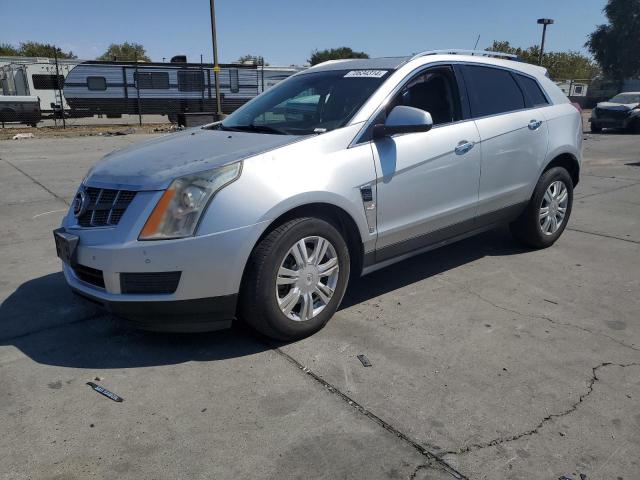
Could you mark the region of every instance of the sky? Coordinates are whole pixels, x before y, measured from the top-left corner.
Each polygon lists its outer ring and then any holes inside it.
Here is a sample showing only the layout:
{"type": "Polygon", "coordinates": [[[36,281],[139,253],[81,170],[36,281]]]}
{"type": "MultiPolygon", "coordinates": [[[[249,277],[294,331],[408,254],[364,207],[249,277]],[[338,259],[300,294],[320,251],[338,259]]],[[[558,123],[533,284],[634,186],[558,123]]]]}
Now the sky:
{"type": "MultiPolygon", "coordinates": [[[[219,59],[221,63],[233,62],[243,54],[262,55],[270,65],[305,64],[312,50],[344,46],[367,52],[371,57],[409,54],[424,50],[447,48],[473,48],[479,34],[478,48],[485,49],[495,40],[508,40],[512,45],[526,47],[540,42],[541,28],[535,21],[541,17],[553,18],[556,23],[548,28],[545,51],[577,50],[585,53],[584,44],[588,34],[605,21],[602,11],[606,0],[453,0],[443,1],[421,0],[324,0],[320,1],[288,0],[216,0],[219,59]]],[[[34,0],[26,2],[0,0],[0,43],[17,43],[29,40],[55,44],[66,51],[71,50],[82,59],[92,59],[104,53],[110,43],[133,42],[142,44],[153,61],[161,61],[177,54],[186,54],[189,61],[198,62],[202,53],[205,62],[212,62],[211,31],[208,0],[111,0],[107,2],[92,0],[34,0]]]]}

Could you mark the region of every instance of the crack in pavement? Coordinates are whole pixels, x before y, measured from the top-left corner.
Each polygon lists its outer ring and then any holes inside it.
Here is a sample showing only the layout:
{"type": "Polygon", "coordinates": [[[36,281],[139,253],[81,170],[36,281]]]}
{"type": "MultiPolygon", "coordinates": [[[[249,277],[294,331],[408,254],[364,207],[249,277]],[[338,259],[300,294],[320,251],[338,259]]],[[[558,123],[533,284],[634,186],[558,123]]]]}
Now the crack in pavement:
{"type": "Polygon", "coordinates": [[[59,196],[43,184],[21,169],[6,159],[0,158],[4,162],[12,167],[21,173],[28,178],[34,183],[39,186],[55,198],[60,201],[68,205],[70,204],[64,198],[59,196]]]}
{"type": "Polygon", "coordinates": [[[427,461],[427,462],[423,464],[419,464],[414,470],[409,477],[409,480],[415,480],[417,477],[419,471],[422,470],[428,469],[431,471],[435,470],[439,471],[443,471],[442,470],[441,466],[432,461],[427,461]]]}
{"type": "Polygon", "coordinates": [[[443,279],[438,279],[442,282],[445,282],[452,286],[461,288],[465,291],[473,295],[488,304],[496,308],[519,316],[545,320],[555,325],[563,326],[580,330],[590,334],[608,339],[620,345],[635,351],[640,351],[640,347],[625,342],[602,332],[592,330],[588,328],[568,322],[563,322],[544,315],[540,315],[525,313],[500,305],[464,285],[457,284],[443,279]]]}
{"type": "Polygon", "coordinates": [[[613,176],[588,174],[582,173],[579,175],[582,177],[590,177],[608,179],[613,179],[631,182],[637,182],[639,178],[627,177],[613,176]]]}
{"type": "Polygon", "coordinates": [[[418,471],[423,468],[436,468],[445,472],[458,480],[468,480],[468,478],[456,470],[417,441],[413,439],[375,414],[317,374],[275,345],[267,341],[267,345],[286,360],[325,388],[331,393],[336,395],[359,413],[371,420],[409,445],[429,460],[425,463],[418,466],[410,478],[414,478],[418,471]]]}
{"type": "Polygon", "coordinates": [[[78,319],[65,323],[58,324],[49,326],[36,330],[29,331],[12,337],[5,337],[7,338],[0,337],[0,341],[3,345],[13,341],[18,340],[34,335],[52,330],[69,326],[81,323],[105,316],[109,316],[109,313],[99,312],[89,316],[78,319]]]}
{"type": "Polygon", "coordinates": [[[640,241],[635,240],[631,239],[626,239],[621,237],[600,233],[583,230],[577,228],[571,227],[566,227],[566,230],[587,234],[591,235],[605,238],[614,239],[621,241],[637,244],[640,244],[640,241]]]}
{"type": "Polygon", "coordinates": [[[609,193],[628,188],[635,186],[640,184],[639,182],[635,182],[637,183],[632,183],[628,185],[626,185],[611,189],[584,195],[582,196],[576,196],[575,200],[581,200],[595,196],[609,193]]]}
{"type": "Polygon", "coordinates": [[[573,403],[570,407],[558,413],[554,413],[546,416],[533,428],[517,434],[505,437],[500,437],[487,442],[468,445],[457,450],[444,452],[439,455],[459,455],[510,442],[538,433],[543,426],[552,419],[566,416],[576,411],[578,407],[593,391],[595,383],[598,380],[597,373],[599,369],[610,366],[615,366],[623,368],[634,366],[640,366],[640,363],[634,362],[624,364],[607,362],[603,362],[592,368],[592,374],[589,380],[586,392],[580,395],[577,401],[573,403]]]}

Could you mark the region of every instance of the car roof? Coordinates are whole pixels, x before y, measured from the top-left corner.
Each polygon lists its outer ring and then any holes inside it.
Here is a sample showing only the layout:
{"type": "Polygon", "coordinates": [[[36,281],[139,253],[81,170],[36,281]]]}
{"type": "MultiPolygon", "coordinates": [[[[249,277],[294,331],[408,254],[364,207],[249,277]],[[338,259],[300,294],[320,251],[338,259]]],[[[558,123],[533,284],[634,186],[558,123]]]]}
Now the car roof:
{"type": "Polygon", "coordinates": [[[367,59],[350,59],[332,60],[316,65],[299,73],[297,75],[322,71],[343,70],[353,69],[358,70],[372,69],[391,70],[398,70],[401,66],[411,63],[422,64],[445,61],[456,62],[464,62],[499,66],[516,70],[535,76],[545,75],[547,70],[542,67],[522,62],[516,59],[509,59],[499,58],[500,53],[494,52],[478,52],[480,54],[472,54],[454,53],[450,51],[435,51],[411,56],[384,57],[367,59]],[[497,56],[488,55],[493,53],[497,56]]]}
{"type": "Polygon", "coordinates": [[[342,70],[352,69],[359,70],[375,69],[394,70],[408,61],[412,57],[404,56],[398,57],[385,57],[366,59],[352,59],[330,60],[311,67],[301,72],[301,74],[321,71],[342,70]]]}

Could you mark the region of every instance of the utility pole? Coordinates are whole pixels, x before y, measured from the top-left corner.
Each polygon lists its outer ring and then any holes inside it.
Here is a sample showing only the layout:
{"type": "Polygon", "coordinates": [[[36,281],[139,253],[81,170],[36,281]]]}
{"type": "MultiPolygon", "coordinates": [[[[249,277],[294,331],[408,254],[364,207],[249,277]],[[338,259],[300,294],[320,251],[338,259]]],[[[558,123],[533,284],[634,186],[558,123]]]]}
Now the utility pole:
{"type": "Polygon", "coordinates": [[[219,121],[222,117],[222,113],[220,94],[219,73],[220,69],[218,62],[217,40],[216,33],[215,6],[215,0],[210,0],[210,14],[211,20],[212,42],[213,49],[214,71],[215,91],[217,111],[217,118],[219,121]]]}
{"type": "Polygon", "coordinates": [[[542,65],[543,58],[546,33],[547,26],[553,24],[554,20],[553,19],[545,18],[541,18],[537,20],[537,23],[543,25],[543,29],[542,36],[540,51],[539,60],[539,65],[542,65]]]}
{"type": "MultiPolygon", "coordinates": [[[[56,73],[56,86],[58,91],[60,102],[60,110],[62,118],[63,129],[66,129],[65,113],[64,108],[64,103],[62,91],[62,87],[59,76],[60,78],[58,63],[58,47],[54,46],[54,54],[56,73]]],[[[55,117],[55,112],[54,115],[55,117]]]]}

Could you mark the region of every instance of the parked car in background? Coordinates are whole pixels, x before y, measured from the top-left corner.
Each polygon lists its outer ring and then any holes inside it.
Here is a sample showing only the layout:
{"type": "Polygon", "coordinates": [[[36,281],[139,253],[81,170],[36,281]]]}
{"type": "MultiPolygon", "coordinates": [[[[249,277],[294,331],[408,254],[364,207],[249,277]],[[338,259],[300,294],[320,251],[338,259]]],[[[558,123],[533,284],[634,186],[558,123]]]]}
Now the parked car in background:
{"type": "Polygon", "coordinates": [[[640,92],[626,92],[618,94],[606,102],[600,102],[592,111],[590,119],[591,131],[595,133],[601,132],[603,128],[624,129],[640,133],[640,92]]]}
{"type": "Polygon", "coordinates": [[[161,137],[108,155],[88,172],[62,225],[53,233],[66,280],[73,290],[144,329],[199,331],[226,328],[238,316],[264,334],[277,339],[290,340],[310,335],[323,327],[339,307],[351,275],[364,275],[406,258],[507,223],[516,239],[533,248],[550,247],[564,231],[571,213],[574,187],[579,181],[582,134],[581,114],[540,67],[512,60],[512,56],[491,52],[429,51],[410,57],[329,61],[297,73],[247,103],[221,122],[161,137]]]}
{"type": "Polygon", "coordinates": [[[33,126],[35,127],[41,119],[40,99],[36,96],[0,95],[0,123],[21,123],[33,126]]]}

